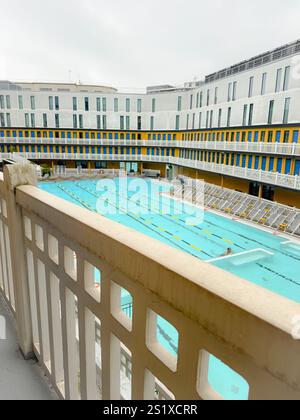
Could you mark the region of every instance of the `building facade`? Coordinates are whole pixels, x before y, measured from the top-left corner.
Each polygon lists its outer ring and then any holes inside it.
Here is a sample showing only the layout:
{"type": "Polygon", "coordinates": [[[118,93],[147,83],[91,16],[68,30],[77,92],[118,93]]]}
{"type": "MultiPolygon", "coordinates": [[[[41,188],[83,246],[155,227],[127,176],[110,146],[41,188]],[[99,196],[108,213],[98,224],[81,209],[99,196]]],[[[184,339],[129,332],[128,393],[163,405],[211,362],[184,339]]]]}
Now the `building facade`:
{"type": "Polygon", "coordinates": [[[300,40],[205,77],[205,81],[188,83],[179,88],[167,85],[148,88],[146,94],[126,94],[109,87],[66,84],[24,83],[0,82],[0,150],[3,159],[13,152],[18,152],[30,159],[51,166],[62,165],[72,168],[79,166],[86,168],[117,168],[126,164],[128,169],[159,169],[164,176],[168,169],[217,184],[294,206],[300,207],[300,146],[299,142],[300,122],[300,40]]]}

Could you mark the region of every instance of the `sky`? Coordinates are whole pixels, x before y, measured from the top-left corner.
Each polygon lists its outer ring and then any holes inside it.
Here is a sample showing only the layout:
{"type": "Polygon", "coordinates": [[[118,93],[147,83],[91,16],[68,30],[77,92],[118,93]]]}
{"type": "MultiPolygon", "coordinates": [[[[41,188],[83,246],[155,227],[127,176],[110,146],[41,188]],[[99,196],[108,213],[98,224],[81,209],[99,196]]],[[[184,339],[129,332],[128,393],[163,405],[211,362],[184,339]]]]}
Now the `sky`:
{"type": "Polygon", "coordinates": [[[123,90],[140,90],[150,85],[165,84],[179,84],[196,79],[202,79],[206,75],[251,57],[295,40],[299,38],[300,0],[134,0],[0,0],[1,22],[0,47],[0,80],[22,81],[75,82],[110,85],[123,90]]]}

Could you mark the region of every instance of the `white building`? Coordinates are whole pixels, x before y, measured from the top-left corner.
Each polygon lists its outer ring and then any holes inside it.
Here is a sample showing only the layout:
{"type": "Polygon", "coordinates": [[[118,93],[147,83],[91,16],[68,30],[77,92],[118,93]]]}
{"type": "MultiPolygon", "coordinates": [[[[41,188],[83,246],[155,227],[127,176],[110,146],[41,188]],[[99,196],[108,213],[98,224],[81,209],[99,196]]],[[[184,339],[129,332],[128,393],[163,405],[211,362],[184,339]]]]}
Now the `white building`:
{"type": "Polygon", "coordinates": [[[188,171],[190,176],[200,176],[211,182],[223,185],[225,176],[225,186],[257,194],[257,181],[261,189],[265,184],[273,188],[265,196],[285,203],[298,206],[298,198],[293,195],[283,198],[281,191],[273,190],[274,185],[297,191],[299,187],[300,163],[299,139],[300,117],[300,40],[277,49],[208,76],[203,81],[186,83],[181,87],[167,85],[148,87],[145,94],[122,93],[111,87],[45,83],[24,83],[0,82],[0,133],[1,151],[4,157],[13,150],[17,151],[38,162],[50,161],[51,165],[64,164],[71,167],[81,165],[84,160],[92,168],[108,161],[148,161],[150,156],[158,169],[165,170],[160,164],[175,165],[184,171],[193,168],[196,172],[188,171]],[[246,183],[230,183],[227,177],[251,181],[246,183]],[[213,179],[208,173],[218,174],[224,178],[213,179]],[[137,141],[133,143],[120,144],[118,140],[137,141]],[[277,174],[282,175],[279,182],[277,174]]]}

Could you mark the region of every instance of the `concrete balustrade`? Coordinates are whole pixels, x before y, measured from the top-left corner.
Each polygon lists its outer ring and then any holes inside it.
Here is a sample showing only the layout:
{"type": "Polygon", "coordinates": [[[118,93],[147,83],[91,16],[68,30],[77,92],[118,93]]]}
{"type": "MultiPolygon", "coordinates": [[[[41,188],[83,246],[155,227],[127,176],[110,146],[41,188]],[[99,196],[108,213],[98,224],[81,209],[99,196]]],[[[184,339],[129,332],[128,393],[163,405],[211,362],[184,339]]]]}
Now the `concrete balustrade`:
{"type": "Polygon", "coordinates": [[[32,185],[33,172],[24,166],[14,165],[5,169],[4,178],[0,175],[0,292],[8,303],[16,318],[19,332],[19,344],[26,357],[33,351],[60,397],[67,399],[154,399],[163,394],[174,399],[223,399],[208,382],[209,355],[213,355],[244,378],[249,385],[249,400],[300,399],[300,342],[292,337],[293,321],[300,313],[299,305],[150,238],[47,193],[32,185]],[[177,330],[179,338],[177,356],[168,352],[157,339],[157,316],[164,318],[177,330]],[[132,295],[132,316],[127,316],[121,308],[121,287],[132,295]],[[125,391],[122,369],[127,371],[127,387],[125,391]],[[95,279],[96,269],[99,274],[100,286],[95,279]]]}
{"type": "Polygon", "coordinates": [[[197,151],[201,150],[224,151],[233,152],[231,151],[251,153],[296,156],[300,156],[300,143],[281,143],[249,142],[211,141],[185,141],[163,140],[159,141],[153,140],[128,140],[106,139],[65,139],[61,138],[57,139],[51,138],[6,138],[0,139],[0,144],[12,144],[10,145],[18,144],[68,146],[100,146],[147,147],[178,148],[183,149],[189,149],[197,151]]]}
{"type": "MultiPolygon", "coordinates": [[[[148,162],[169,164],[189,168],[196,169],[202,171],[216,173],[237,178],[250,180],[294,190],[300,190],[300,176],[287,175],[273,172],[251,169],[228,165],[204,162],[196,160],[178,158],[170,156],[140,155],[116,155],[108,154],[104,155],[98,154],[83,154],[61,153],[22,153],[21,155],[27,159],[35,161],[44,160],[57,160],[66,161],[70,160],[85,161],[123,162],[148,162]]],[[[1,153],[0,159],[13,159],[14,153],[1,153]]]]}

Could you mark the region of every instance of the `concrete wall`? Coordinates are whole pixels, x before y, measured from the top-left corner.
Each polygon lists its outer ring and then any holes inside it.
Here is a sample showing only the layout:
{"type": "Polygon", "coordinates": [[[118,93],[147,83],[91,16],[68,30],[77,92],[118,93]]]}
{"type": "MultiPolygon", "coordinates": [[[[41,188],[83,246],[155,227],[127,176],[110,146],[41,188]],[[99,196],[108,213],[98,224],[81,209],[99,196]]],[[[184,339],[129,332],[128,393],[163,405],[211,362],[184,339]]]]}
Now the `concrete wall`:
{"type": "Polygon", "coordinates": [[[284,189],[276,188],[275,191],[274,201],[294,207],[299,208],[300,208],[300,197],[299,193],[295,191],[291,191],[284,189]]]}
{"type": "Polygon", "coordinates": [[[161,176],[163,177],[166,177],[166,165],[162,164],[151,163],[145,162],[147,163],[143,163],[143,169],[158,170],[162,171],[161,172],[161,176]]]}

